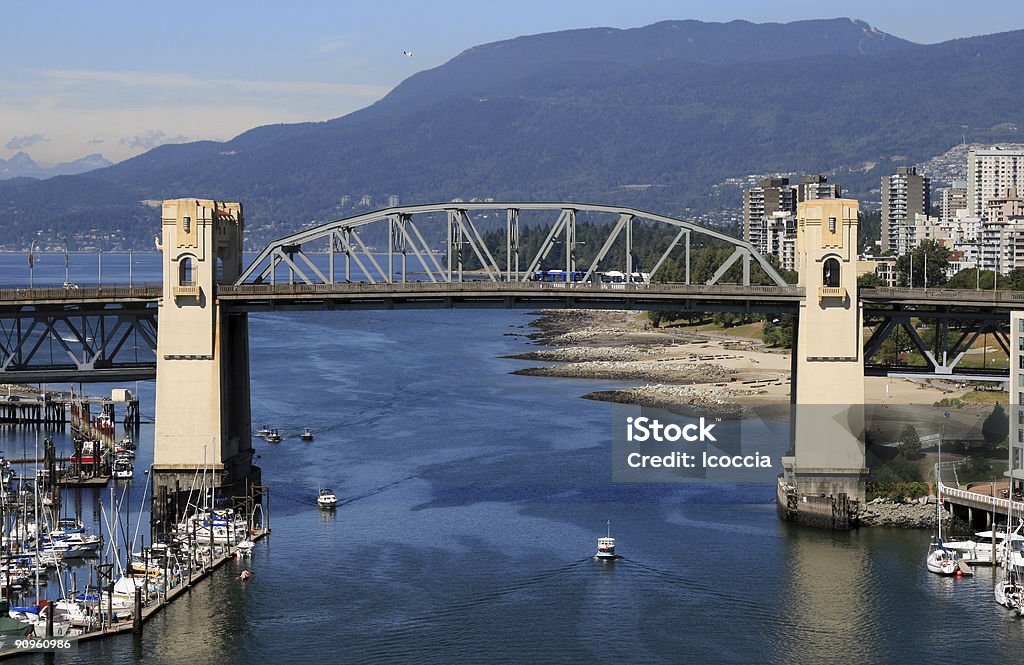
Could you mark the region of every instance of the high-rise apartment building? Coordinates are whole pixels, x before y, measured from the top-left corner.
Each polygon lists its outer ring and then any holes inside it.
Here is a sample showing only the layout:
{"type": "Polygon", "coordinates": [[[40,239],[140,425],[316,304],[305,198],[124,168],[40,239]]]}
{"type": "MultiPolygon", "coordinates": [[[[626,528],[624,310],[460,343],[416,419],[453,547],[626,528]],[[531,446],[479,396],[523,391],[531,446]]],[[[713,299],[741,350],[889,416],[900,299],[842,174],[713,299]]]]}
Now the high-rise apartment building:
{"type": "Polygon", "coordinates": [[[959,216],[966,214],[967,206],[967,184],[954,183],[954,186],[946,188],[939,189],[940,201],[940,213],[939,217],[941,222],[955,222],[959,216]]]}
{"type": "Polygon", "coordinates": [[[917,175],[915,167],[899,167],[896,174],[882,177],[881,248],[883,252],[893,252],[898,255],[905,253],[912,244],[911,234],[917,214],[927,216],[930,206],[930,181],[928,177],[917,175]]]}
{"type": "Polygon", "coordinates": [[[999,196],[1008,188],[1014,187],[1024,189],[1024,151],[1018,146],[1011,147],[996,146],[986,149],[971,149],[968,154],[968,180],[967,203],[968,214],[977,217],[982,216],[988,199],[999,196]]]}
{"type": "Polygon", "coordinates": [[[784,266],[795,262],[791,241],[796,235],[796,207],[798,202],[819,199],[834,199],[840,197],[840,185],[828,183],[827,177],[822,175],[802,176],[799,184],[791,185],[787,177],[775,177],[763,179],[760,186],[744,190],[744,220],[743,227],[744,239],[752,243],[759,253],[777,255],[784,266]]]}
{"type": "Polygon", "coordinates": [[[752,243],[755,249],[763,254],[768,254],[770,243],[769,238],[771,222],[779,212],[789,215],[796,215],[796,191],[789,183],[789,179],[784,177],[763,178],[759,186],[744,190],[744,216],[743,229],[744,239],[752,243]]]}
{"type": "Polygon", "coordinates": [[[798,202],[819,199],[829,199],[840,198],[841,194],[840,184],[830,183],[825,175],[806,175],[801,177],[801,181],[797,186],[797,198],[798,202]]]}

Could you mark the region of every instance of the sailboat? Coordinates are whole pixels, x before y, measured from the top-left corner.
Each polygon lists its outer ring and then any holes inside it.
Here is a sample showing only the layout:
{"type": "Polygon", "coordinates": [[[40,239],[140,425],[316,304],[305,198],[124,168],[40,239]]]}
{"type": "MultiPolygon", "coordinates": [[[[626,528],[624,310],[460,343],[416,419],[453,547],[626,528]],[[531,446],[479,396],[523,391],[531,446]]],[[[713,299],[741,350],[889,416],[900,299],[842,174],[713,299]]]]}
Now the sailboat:
{"type": "Polygon", "coordinates": [[[935,466],[936,491],[937,495],[936,511],[937,529],[936,538],[930,543],[928,552],[926,556],[926,566],[929,571],[941,575],[955,575],[960,568],[957,561],[955,552],[949,550],[943,545],[941,529],[941,510],[942,500],[939,488],[941,480],[941,452],[939,460],[935,466]]]}

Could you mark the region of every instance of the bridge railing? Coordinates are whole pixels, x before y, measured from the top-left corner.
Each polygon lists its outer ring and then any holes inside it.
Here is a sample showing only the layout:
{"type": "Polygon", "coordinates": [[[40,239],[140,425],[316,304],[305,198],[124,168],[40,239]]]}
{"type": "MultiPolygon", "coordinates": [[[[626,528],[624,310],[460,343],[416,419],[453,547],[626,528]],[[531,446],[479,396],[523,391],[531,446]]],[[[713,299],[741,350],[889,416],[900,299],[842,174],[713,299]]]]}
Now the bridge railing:
{"type": "Polygon", "coordinates": [[[944,484],[940,480],[938,482],[940,497],[957,499],[987,506],[997,511],[1005,513],[1011,509],[1011,500],[982,494],[974,492],[951,487],[944,484]]]}
{"type": "Polygon", "coordinates": [[[26,288],[0,289],[0,301],[4,302],[19,301],[60,301],[77,302],[87,300],[146,299],[159,298],[162,294],[162,285],[139,285],[131,286],[92,287],[68,288],[26,288]]]}
{"type": "Polygon", "coordinates": [[[218,287],[218,296],[233,296],[347,294],[379,293],[383,294],[414,293],[432,294],[441,293],[501,292],[518,293],[525,291],[559,293],[569,290],[582,294],[601,294],[627,292],[636,293],[695,295],[784,296],[799,297],[805,292],[802,287],[723,285],[691,285],[667,283],[640,283],[534,282],[431,282],[417,281],[393,283],[371,283],[359,282],[324,284],[258,284],[222,285],[218,287]]]}
{"type": "Polygon", "coordinates": [[[1024,302],[1024,292],[1000,290],[996,291],[988,290],[953,289],[928,289],[904,287],[874,287],[861,289],[860,294],[861,298],[885,298],[904,299],[951,300],[989,303],[996,302],[1014,303],[1019,302],[1024,302]]]}

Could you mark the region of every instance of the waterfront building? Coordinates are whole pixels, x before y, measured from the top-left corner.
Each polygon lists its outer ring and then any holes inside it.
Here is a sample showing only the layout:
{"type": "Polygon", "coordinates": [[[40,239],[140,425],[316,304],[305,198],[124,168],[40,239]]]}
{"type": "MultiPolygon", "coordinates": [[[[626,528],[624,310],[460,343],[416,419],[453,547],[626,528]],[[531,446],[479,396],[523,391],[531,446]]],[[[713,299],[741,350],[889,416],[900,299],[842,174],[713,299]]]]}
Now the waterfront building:
{"type": "Polygon", "coordinates": [[[968,164],[967,209],[969,215],[979,217],[983,215],[989,199],[1000,196],[1006,189],[1024,187],[1024,150],[1019,146],[995,146],[985,149],[971,149],[968,154],[968,164]]]}
{"type": "Polygon", "coordinates": [[[914,247],[912,235],[917,214],[927,216],[930,206],[930,178],[916,174],[916,167],[899,167],[896,174],[882,177],[881,249],[885,253],[894,253],[900,256],[914,247]]]}
{"type": "Polygon", "coordinates": [[[1005,475],[1009,478],[1014,490],[1019,491],[1024,485],[1024,311],[1010,311],[1010,344],[1009,433],[1009,444],[1008,469],[1005,475]]]}

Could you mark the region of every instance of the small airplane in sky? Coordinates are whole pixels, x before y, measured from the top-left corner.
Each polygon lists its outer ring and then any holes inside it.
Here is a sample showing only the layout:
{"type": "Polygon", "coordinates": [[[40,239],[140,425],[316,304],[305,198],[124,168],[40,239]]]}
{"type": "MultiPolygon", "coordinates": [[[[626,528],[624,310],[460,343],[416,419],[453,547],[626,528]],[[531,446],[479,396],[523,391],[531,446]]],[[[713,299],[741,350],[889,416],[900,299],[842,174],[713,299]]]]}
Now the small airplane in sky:
{"type": "Polygon", "coordinates": [[[402,52],[406,56],[411,58],[414,55],[412,51],[408,51],[406,50],[402,52]]]}

